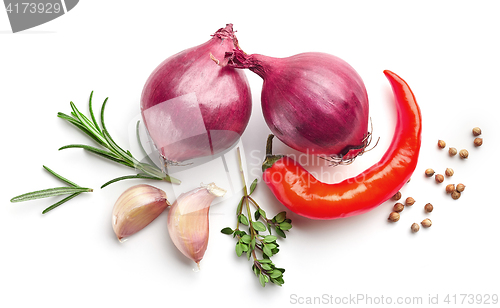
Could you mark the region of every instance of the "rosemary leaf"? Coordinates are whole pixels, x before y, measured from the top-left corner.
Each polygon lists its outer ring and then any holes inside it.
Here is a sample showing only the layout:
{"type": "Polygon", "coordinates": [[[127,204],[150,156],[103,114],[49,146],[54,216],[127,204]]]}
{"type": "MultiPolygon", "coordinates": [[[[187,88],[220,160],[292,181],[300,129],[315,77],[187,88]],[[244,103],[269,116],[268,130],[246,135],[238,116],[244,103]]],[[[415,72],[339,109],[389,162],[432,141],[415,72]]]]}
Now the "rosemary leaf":
{"type": "Polygon", "coordinates": [[[58,116],[58,117],[68,121],[69,122],[78,128],[87,135],[91,138],[97,143],[107,148],[107,144],[105,144],[102,140],[95,136],[92,132],[87,129],[87,127],[82,124],[77,120],[72,117],[60,112],[59,111],[58,116]]]}
{"type": "Polygon", "coordinates": [[[50,211],[61,205],[66,202],[79,195],[82,192],[79,192],[72,194],[61,200],[50,206],[43,211],[42,214],[45,214],[50,211]]]}
{"type": "Polygon", "coordinates": [[[67,179],[58,174],[49,168],[47,166],[43,165],[43,168],[47,170],[50,173],[59,179],[68,184],[74,187],[78,187],[80,186],[67,179]]]}
{"type": "Polygon", "coordinates": [[[116,143],[111,137],[107,130],[103,128],[103,136],[110,146],[110,150],[111,150],[121,157],[122,157],[122,159],[127,161],[133,164],[134,166],[138,164],[140,162],[138,162],[120,147],[116,144],[116,143]]]}
{"type": "Polygon", "coordinates": [[[111,184],[122,180],[129,179],[138,179],[136,178],[144,179],[159,180],[163,180],[160,178],[144,175],[138,174],[136,175],[132,175],[119,177],[111,180],[107,182],[101,186],[101,189],[111,184]]]}
{"type": "Polygon", "coordinates": [[[103,132],[105,129],[106,131],[106,128],[104,120],[104,114],[106,103],[107,105],[108,98],[106,98],[103,103],[101,107],[101,124],[103,132]]]}
{"type": "Polygon", "coordinates": [[[23,194],[15,197],[10,200],[12,202],[20,202],[27,201],[55,196],[67,194],[71,194],[79,192],[90,192],[93,190],[89,188],[79,187],[55,187],[57,188],[52,188],[41,190],[35,191],[28,193],[23,194]]]}
{"type": "Polygon", "coordinates": [[[80,124],[80,122],[76,119],[73,117],[61,112],[58,112],[58,117],[68,121],[72,123],[73,124],[80,124]]]}
{"type": "Polygon", "coordinates": [[[111,152],[102,150],[91,146],[79,144],[70,144],[72,145],[67,145],[60,148],[58,149],[61,150],[71,148],[81,148],[93,153],[101,156],[108,159],[127,166],[133,168],[134,166],[133,164],[120,158],[120,157],[115,154],[111,152]]]}
{"type": "Polygon", "coordinates": [[[87,117],[80,112],[72,101],[70,104],[76,117],[80,120],[80,124],[81,124],[86,127],[88,131],[92,133],[96,138],[100,139],[102,143],[106,144],[106,140],[103,137],[100,132],[96,130],[96,129],[87,117]]]}
{"type": "Polygon", "coordinates": [[[97,130],[102,134],[102,133],[96,120],[94,114],[92,107],[92,102],[93,90],[90,95],[89,102],[89,112],[94,125],[97,130]]]}

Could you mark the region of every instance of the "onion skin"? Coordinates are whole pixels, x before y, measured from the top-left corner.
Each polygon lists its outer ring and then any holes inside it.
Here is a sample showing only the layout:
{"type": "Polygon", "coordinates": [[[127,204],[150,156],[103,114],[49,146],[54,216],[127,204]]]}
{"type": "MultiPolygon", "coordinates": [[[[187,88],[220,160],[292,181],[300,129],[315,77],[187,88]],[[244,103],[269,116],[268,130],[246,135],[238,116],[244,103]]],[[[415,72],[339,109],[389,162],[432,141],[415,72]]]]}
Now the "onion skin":
{"type": "Polygon", "coordinates": [[[303,53],[285,58],[275,58],[257,54],[248,55],[238,49],[226,55],[223,65],[238,68],[248,68],[264,79],[261,97],[262,111],[267,124],[273,133],[283,142],[292,148],[303,153],[351,159],[363,152],[367,142],[368,117],[369,109],[367,92],[360,76],[350,65],[343,60],[330,54],[314,52],[303,53]]]}
{"type": "Polygon", "coordinates": [[[211,56],[223,58],[225,53],[237,47],[237,40],[233,32],[232,25],[228,24],[225,28],[219,29],[210,40],[203,44],[183,51],[166,59],[154,70],[146,82],[141,97],[141,113],[148,132],[158,150],[166,162],[176,163],[195,158],[216,154],[228,148],[236,142],[247,126],[251,112],[251,94],[247,79],[243,72],[227,67],[218,66],[212,61],[211,56]],[[155,106],[154,112],[146,111],[155,106]]]}

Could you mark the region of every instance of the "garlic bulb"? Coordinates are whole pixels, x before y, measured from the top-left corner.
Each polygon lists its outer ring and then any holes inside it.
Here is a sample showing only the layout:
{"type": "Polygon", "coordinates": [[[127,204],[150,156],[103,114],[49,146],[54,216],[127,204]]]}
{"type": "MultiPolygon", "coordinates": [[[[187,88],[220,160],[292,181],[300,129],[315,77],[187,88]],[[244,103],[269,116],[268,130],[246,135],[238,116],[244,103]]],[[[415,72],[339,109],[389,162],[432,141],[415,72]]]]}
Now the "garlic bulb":
{"type": "Polygon", "coordinates": [[[187,257],[191,259],[198,264],[204,256],[208,243],[209,231],[209,219],[208,214],[211,203],[217,197],[222,197],[227,191],[218,187],[213,182],[207,185],[204,185],[189,192],[181,194],[173,204],[170,209],[168,215],[168,228],[170,236],[176,247],[187,257]]]}
{"type": "Polygon", "coordinates": [[[113,229],[120,243],[125,238],[139,231],[145,227],[163,212],[170,204],[166,198],[166,193],[162,190],[146,184],[142,184],[131,187],[121,194],[114,206],[112,214],[112,223],[113,229]]]}

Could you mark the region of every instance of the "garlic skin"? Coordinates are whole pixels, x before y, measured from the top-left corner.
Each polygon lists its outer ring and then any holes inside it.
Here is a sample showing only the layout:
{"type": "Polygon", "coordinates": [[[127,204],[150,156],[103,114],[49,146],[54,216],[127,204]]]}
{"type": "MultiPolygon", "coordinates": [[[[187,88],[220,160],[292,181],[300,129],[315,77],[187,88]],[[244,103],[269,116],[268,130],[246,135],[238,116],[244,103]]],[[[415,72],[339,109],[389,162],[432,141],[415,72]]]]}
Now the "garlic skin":
{"type": "Polygon", "coordinates": [[[144,184],[140,184],[129,188],[120,195],[113,208],[112,217],[112,223],[113,229],[119,241],[123,242],[125,238],[136,233],[145,227],[161,214],[170,204],[167,199],[166,193],[162,190],[152,186],[144,184]]]}
{"type": "Polygon", "coordinates": [[[204,255],[207,248],[209,235],[209,208],[213,200],[217,197],[222,197],[227,191],[218,187],[214,183],[210,183],[185,193],[181,194],[173,204],[169,210],[167,223],[170,236],[175,246],[187,257],[196,262],[198,266],[204,255]]]}

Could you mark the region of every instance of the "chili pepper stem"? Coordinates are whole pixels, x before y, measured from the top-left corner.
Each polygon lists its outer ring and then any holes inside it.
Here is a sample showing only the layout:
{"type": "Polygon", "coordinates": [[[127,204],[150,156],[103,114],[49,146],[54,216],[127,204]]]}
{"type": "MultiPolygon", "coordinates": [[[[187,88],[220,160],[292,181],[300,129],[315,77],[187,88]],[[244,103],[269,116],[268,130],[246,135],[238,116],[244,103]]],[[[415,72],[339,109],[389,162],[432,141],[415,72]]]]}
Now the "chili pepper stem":
{"type": "Polygon", "coordinates": [[[267,169],[273,166],[276,161],[284,157],[284,155],[273,155],[272,152],[272,140],[274,137],[273,133],[268,135],[266,146],[266,157],[262,165],[262,170],[263,172],[267,169]]]}

